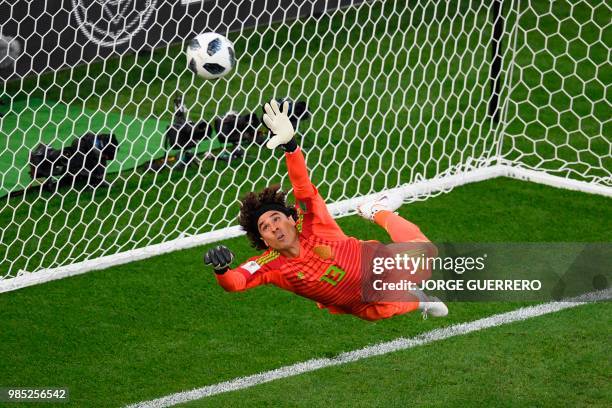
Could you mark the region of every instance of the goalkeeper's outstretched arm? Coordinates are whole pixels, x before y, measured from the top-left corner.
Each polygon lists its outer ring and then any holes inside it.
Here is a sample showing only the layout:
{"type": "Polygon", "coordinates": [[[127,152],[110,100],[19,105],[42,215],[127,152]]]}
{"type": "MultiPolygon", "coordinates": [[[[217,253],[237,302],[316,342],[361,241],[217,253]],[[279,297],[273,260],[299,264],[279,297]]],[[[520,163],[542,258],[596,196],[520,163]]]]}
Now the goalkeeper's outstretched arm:
{"type": "Polygon", "coordinates": [[[281,110],[275,99],[264,105],[264,112],[263,121],[273,135],[267,143],[267,147],[271,149],[278,147],[282,148],[285,152],[285,154],[289,177],[293,188],[295,198],[300,201],[304,201],[317,195],[317,190],[311,183],[303,154],[297,143],[295,136],[295,131],[288,116],[288,102],[284,103],[281,110]]]}
{"type": "Polygon", "coordinates": [[[310,217],[310,222],[304,223],[312,226],[312,231],[327,239],[335,240],[347,238],[330,214],[324,201],[310,180],[304,156],[295,139],[295,132],[288,116],[288,102],[284,103],[281,111],[276,101],[272,100],[269,104],[265,104],[264,109],[265,113],[263,119],[265,124],[273,135],[266,145],[270,148],[280,147],[285,151],[285,155],[288,173],[296,200],[305,204],[310,217]]]}
{"type": "Polygon", "coordinates": [[[234,256],[233,252],[223,245],[209,249],[204,256],[204,263],[209,266],[213,267],[217,281],[224,290],[230,292],[234,292],[241,291],[262,285],[271,283],[283,288],[287,285],[278,270],[274,268],[276,262],[269,262],[265,263],[261,261],[262,255],[252,257],[237,267],[230,269],[234,256]]]}

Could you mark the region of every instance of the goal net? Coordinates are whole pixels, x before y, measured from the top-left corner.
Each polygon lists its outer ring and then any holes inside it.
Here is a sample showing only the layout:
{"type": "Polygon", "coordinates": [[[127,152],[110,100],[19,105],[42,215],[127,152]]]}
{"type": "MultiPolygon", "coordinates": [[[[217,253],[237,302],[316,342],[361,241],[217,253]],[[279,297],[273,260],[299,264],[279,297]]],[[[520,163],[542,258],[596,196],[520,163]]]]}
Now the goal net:
{"type": "MultiPolygon", "coordinates": [[[[244,193],[278,182],[289,188],[282,156],[263,147],[260,138],[238,121],[228,122],[228,112],[261,117],[261,105],[270,99],[287,97],[307,105],[308,117],[299,122],[298,138],[305,151],[312,178],[336,215],[350,213],[362,197],[389,189],[401,189],[408,201],[426,198],[465,183],[505,175],[611,196],[610,61],[610,5],[601,1],[374,1],[333,1],[67,0],[51,2],[0,2],[0,16],[7,17],[0,28],[0,135],[1,222],[0,291],[14,288],[238,235],[238,200],[244,193]],[[238,65],[227,77],[211,82],[196,76],[186,67],[185,46],[192,37],[207,31],[223,34],[233,41],[238,65]],[[67,170],[53,165],[60,162],[62,149],[84,145],[89,133],[92,150],[109,133],[117,137],[118,151],[104,166],[102,179],[61,179],[67,170]],[[188,150],[172,150],[165,142],[166,129],[175,121],[175,100],[181,97],[190,119],[210,123],[211,131],[188,150]],[[48,160],[31,165],[36,157],[48,160]]],[[[83,162],[80,169],[99,176],[99,168],[83,162]]]]}

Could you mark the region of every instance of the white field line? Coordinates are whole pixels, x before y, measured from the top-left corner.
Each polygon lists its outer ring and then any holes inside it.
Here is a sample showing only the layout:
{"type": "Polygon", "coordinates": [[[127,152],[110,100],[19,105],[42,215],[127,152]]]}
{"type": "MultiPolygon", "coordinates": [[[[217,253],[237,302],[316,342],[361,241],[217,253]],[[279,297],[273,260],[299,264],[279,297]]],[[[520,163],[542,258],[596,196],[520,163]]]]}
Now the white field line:
{"type": "Polygon", "coordinates": [[[153,400],[141,402],[127,406],[127,408],[156,408],[167,407],[227,392],[239,390],[280,379],[294,376],[327,367],[340,365],[371,357],[408,349],[444,339],[510,323],[520,321],[597,301],[612,299],[612,289],[606,289],[557,302],[553,302],[527,307],[477,320],[434,330],[409,338],[400,338],[387,342],[340,354],[332,358],[326,358],[314,359],[265,372],[235,379],[183,392],[173,394],[153,400]]]}

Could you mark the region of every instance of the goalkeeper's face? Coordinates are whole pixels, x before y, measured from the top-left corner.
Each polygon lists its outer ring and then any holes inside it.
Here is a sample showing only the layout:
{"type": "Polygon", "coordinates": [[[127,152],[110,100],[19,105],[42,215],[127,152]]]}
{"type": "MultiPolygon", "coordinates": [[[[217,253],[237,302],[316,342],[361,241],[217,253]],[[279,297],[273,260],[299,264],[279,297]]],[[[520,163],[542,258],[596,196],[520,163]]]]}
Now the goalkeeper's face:
{"type": "Polygon", "coordinates": [[[291,217],[279,211],[270,210],[266,212],[259,217],[258,224],[258,229],[262,238],[268,247],[275,250],[282,251],[299,245],[299,240],[295,220],[291,217]]]}

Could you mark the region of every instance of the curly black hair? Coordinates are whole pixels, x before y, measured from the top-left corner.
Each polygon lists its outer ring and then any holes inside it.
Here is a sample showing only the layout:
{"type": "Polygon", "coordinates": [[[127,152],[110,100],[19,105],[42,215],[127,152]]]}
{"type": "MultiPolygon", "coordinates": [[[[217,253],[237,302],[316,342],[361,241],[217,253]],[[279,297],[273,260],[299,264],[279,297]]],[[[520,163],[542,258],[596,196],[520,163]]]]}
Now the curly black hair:
{"type": "Polygon", "coordinates": [[[297,209],[287,206],[286,201],[286,193],[280,190],[280,185],[272,185],[259,192],[249,192],[241,201],[241,207],[239,217],[239,223],[244,231],[246,231],[248,239],[253,247],[259,250],[265,250],[267,247],[260,234],[258,229],[257,222],[260,215],[258,210],[260,210],[262,206],[270,204],[278,204],[286,209],[285,214],[292,217],[297,221],[297,209]]]}

